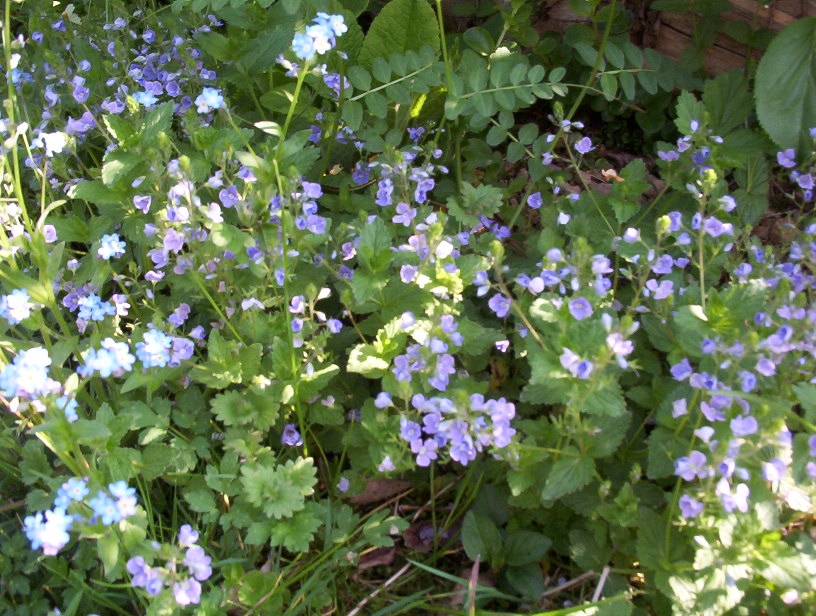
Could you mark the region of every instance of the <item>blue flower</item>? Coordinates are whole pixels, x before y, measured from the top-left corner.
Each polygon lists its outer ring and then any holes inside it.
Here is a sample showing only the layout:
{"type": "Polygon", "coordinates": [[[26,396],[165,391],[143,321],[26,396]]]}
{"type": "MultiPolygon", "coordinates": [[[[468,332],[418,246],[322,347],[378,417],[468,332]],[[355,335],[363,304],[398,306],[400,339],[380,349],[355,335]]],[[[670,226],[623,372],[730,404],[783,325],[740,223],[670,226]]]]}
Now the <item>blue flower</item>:
{"type": "Polygon", "coordinates": [[[579,153],[583,155],[595,149],[590,138],[588,137],[584,137],[575,144],[575,148],[579,153]]]}
{"type": "Polygon", "coordinates": [[[173,339],[157,329],[151,329],[146,332],[143,337],[143,341],[136,344],[136,353],[138,358],[143,364],[145,368],[156,367],[165,367],[170,359],[170,349],[173,343],[173,339]]]}
{"type": "Polygon", "coordinates": [[[122,516],[115,501],[103,491],[99,491],[96,497],[89,500],[88,505],[93,509],[93,517],[99,518],[103,525],[107,526],[112,524],[121,520],[122,516]]]}
{"type": "Polygon", "coordinates": [[[324,54],[336,45],[336,38],[346,32],[347,28],[342,15],[330,15],[321,12],[306,29],[306,33],[296,33],[292,42],[293,51],[297,57],[307,61],[312,59],[317,54],[324,54]]]}
{"type": "Polygon", "coordinates": [[[796,158],[795,160],[796,152],[792,147],[788,149],[784,150],[777,153],[777,160],[780,165],[787,168],[791,168],[796,166],[796,158]]]}
{"type": "Polygon", "coordinates": [[[41,347],[36,347],[28,350],[20,351],[11,364],[4,366],[0,372],[0,390],[6,398],[21,397],[33,400],[58,388],[58,384],[49,378],[47,371],[51,361],[47,351],[41,347]]]}
{"type": "Polygon", "coordinates": [[[198,113],[207,113],[214,109],[218,109],[224,106],[224,99],[220,90],[209,87],[205,87],[200,95],[195,100],[198,113]]]}
{"type": "Polygon", "coordinates": [[[28,516],[24,521],[24,531],[34,550],[42,548],[44,554],[52,556],[57,554],[61,548],[65,546],[71,538],[68,532],[73,522],[73,516],[67,514],[64,508],[55,507],[52,511],[45,511],[44,518],[41,511],[32,516],[28,516]]]}
{"type": "Polygon", "coordinates": [[[687,518],[685,519],[696,517],[703,511],[704,505],[689,495],[683,494],[679,500],[679,505],[682,517],[687,518]]]}
{"type": "Polygon", "coordinates": [[[503,296],[502,294],[497,293],[489,300],[488,305],[496,314],[500,318],[506,317],[510,310],[511,304],[510,300],[503,296]]]}
{"type": "Polygon", "coordinates": [[[86,480],[77,478],[71,478],[60,487],[57,497],[55,500],[55,506],[60,508],[67,509],[68,505],[73,501],[80,502],[88,495],[89,491],[86,484],[86,480]]]}
{"type": "Polygon", "coordinates": [[[121,240],[118,234],[107,234],[102,236],[100,242],[100,246],[97,252],[98,257],[105,260],[109,260],[113,257],[117,257],[123,255],[125,252],[125,242],[121,240]]]}
{"type": "Polygon", "coordinates": [[[593,312],[591,304],[584,298],[580,297],[571,300],[568,305],[569,311],[576,320],[582,320],[591,316],[593,312]]]}
{"type": "Polygon", "coordinates": [[[188,567],[190,573],[197,581],[205,581],[212,575],[211,562],[211,557],[207,556],[203,549],[200,546],[194,545],[188,548],[184,559],[183,564],[188,567]]]}
{"type": "Polygon", "coordinates": [[[10,294],[0,297],[0,315],[8,321],[10,325],[15,325],[26,319],[30,316],[33,305],[29,294],[26,289],[15,289],[10,294]]]}
{"type": "Polygon", "coordinates": [[[159,100],[150,92],[148,90],[133,93],[133,97],[136,102],[146,107],[150,107],[155,104],[159,100]]]}
{"type": "Polygon", "coordinates": [[[92,293],[77,300],[77,306],[79,309],[78,318],[87,321],[102,321],[107,316],[113,316],[116,312],[116,308],[110,302],[102,301],[100,297],[92,293]]]}
{"type": "Polygon", "coordinates": [[[293,424],[286,424],[282,436],[282,444],[289,446],[299,446],[303,444],[303,442],[300,434],[293,424]]]}
{"type": "Polygon", "coordinates": [[[676,460],[675,465],[675,474],[687,481],[692,481],[695,477],[704,478],[709,474],[706,467],[707,458],[703,453],[693,449],[689,456],[684,456],[676,460]]]}

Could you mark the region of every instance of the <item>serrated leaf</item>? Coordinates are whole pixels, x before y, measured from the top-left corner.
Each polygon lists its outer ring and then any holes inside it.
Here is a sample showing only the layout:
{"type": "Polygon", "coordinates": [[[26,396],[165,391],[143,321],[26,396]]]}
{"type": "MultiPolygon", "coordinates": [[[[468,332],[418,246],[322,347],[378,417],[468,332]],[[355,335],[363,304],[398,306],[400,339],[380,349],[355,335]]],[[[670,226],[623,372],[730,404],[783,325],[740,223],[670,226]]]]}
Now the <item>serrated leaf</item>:
{"type": "Polygon", "coordinates": [[[129,152],[116,150],[106,155],[102,168],[102,181],[105,186],[110,187],[121,184],[132,175],[135,177],[134,171],[142,165],[142,157],[134,152],[129,152]]]}
{"type": "Polygon", "coordinates": [[[810,151],[811,141],[808,130],[816,125],[816,17],[807,17],[795,21],[777,34],[760,61],[757,69],[755,92],[759,122],[780,148],[793,148],[806,152],[810,151]]]}
{"type": "Polygon", "coordinates": [[[159,134],[163,132],[167,132],[170,128],[174,110],[174,103],[170,102],[166,102],[148,111],[142,123],[142,129],[141,133],[142,139],[142,143],[146,146],[152,146],[154,141],[159,134]]]}
{"type": "Polygon", "coordinates": [[[361,344],[354,347],[348,357],[347,371],[361,374],[370,378],[378,378],[383,377],[391,364],[378,356],[376,349],[373,344],[361,344]]]}
{"type": "Polygon", "coordinates": [[[740,125],[753,113],[753,100],[749,91],[748,80],[744,73],[736,69],[732,69],[706,81],[703,93],[703,102],[709,117],[710,128],[719,135],[724,135],[740,125]]]}
{"type": "Polygon", "coordinates": [[[692,121],[702,122],[704,115],[705,109],[704,105],[691,94],[685,90],[679,95],[677,104],[675,124],[677,128],[682,134],[687,135],[691,133],[690,125],[692,121]]]}
{"type": "Polygon", "coordinates": [[[249,502],[262,509],[266,515],[280,519],[288,517],[305,508],[305,497],[313,493],[313,487],[316,482],[316,469],[311,458],[298,457],[297,460],[289,460],[283,465],[254,464],[241,467],[241,482],[245,490],[245,495],[249,502]]]}
{"type": "Polygon", "coordinates": [[[105,186],[101,181],[85,181],[78,184],[70,191],[69,196],[73,199],[80,199],[96,204],[112,204],[119,203],[127,199],[127,193],[123,191],[117,191],[105,186]]]}
{"type": "Polygon", "coordinates": [[[646,180],[646,170],[644,161],[640,158],[635,158],[618,175],[624,180],[620,182],[614,182],[609,197],[609,201],[612,206],[618,221],[622,223],[627,221],[641,209],[639,199],[643,192],[649,188],[649,184],[646,180]]]}
{"type": "Polygon", "coordinates": [[[387,58],[393,53],[404,53],[409,50],[419,50],[426,45],[435,50],[439,47],[439,31],[434,11],[425,0],[391,0],[380,12],[372,23],[365,38],[358,60],[363,66],[371,66],[376,58],[387,58]]]}
{"type": "Polygon", "coordinates": [[[291,552],[296,553],[308,551],[309,545],[314,538],[314,534],[320,527],[322,523],[316,513],[318,506],[314,503],[307,503],[307,507],[290,518],[279,521],[271,526],[269,541],[272,546],[282,546],[291,552]]]}
{"type": "Polygon", "coordinates": [[[579,489],[589,483],[595,471],[594,459],[588,456],[582,456],[575,447],[568,446],[562,451],[562,455],[554,464],[548,476],[540,496],[542,501],[555,500],[579,489]]]}
{"type": "Polygon", "coordinates": [[[648,452],[647,475],[651,480],[670,476],[674,473],[674,463],[676,459],[688,453],[688,446],[686,440],[675,435],[674,431],[661,427],[657,427],[650,434],[648,440],[648,452]]]}
{"type": "Polygon", "coordinates": [[[362,265],[370,271],[374,272],[384,270],[389,264],[392,257],[390,232],[380,217],[376,217],[373,221],[365,226],[361,232],[358,248],[359,259],[362,265]]]}
{"type": "Polygon", "coordinates": [[[196,488],[192,489],[184,489],[183,496],[192,510],[198,513],[210,513],[217,510],[214,496],[211,490],[203,488],[196,488]]]}

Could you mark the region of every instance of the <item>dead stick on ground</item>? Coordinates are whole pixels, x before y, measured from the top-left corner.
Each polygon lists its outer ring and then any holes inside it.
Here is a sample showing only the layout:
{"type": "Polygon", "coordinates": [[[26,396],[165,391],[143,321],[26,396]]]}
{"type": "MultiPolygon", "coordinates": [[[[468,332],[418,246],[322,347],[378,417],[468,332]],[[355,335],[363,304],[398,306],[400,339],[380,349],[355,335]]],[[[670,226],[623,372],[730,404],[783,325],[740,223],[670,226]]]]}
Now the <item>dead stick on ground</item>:
{"type": "Polygon", "coordinates": [[[609,566],[605,566],[602,571],[598,584],[592,598],[592,602],[597,602],[600,598],[603,589],[610,570],[609,566]]]}
{"type": "Polygon", "coordinates": [[[585,572],[577,577],[562,584],[540,595],[542,599],[555,595],[566,589],[579,584],[595,576],[596,575],[594,571],[590,570],[590,571],[585,572]]]}
{"type": "Polygon", "coordinates": [[[460,480],[463,475],[460,475],[437,492],[433,499],[428,500],[424,505],[417,510],[412,519],[412,523],[416,522],[419,517],[430,507],[432,503],[446,492],[456,484],[460,480]]]}
{"type": "Polygon", "coordinates": [[[406,572],[411,567],[410,562],[404,566],[381,586],[375,590],[362,600],[347,616],[354,616],[359,613],[362,608],[373,598],[383,590],[387,588],[406,572]]]}

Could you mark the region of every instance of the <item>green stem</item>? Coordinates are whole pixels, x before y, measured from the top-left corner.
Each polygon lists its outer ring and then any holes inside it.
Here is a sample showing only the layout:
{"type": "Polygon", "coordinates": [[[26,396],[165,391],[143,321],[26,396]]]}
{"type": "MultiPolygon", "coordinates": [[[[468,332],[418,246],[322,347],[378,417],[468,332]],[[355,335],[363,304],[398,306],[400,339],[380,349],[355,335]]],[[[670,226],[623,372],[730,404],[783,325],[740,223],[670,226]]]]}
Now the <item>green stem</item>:
{"type": "Polygon", "coordinates": [[[305,61],[298,74],[295,90],[280,136],[278,145],[275,152],[275,160],[280,161],[282,149],[299,98],[303,83],[311,65],[311,61],[305,61]]]}

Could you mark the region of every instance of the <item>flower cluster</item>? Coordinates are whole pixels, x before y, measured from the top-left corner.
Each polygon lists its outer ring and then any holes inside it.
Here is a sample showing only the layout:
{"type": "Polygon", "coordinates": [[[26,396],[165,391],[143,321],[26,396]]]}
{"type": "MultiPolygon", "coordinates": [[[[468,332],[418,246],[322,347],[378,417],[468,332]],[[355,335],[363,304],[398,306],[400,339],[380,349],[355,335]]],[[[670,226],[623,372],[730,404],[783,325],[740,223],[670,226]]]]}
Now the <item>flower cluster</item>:
{"type": "Polygon", "coordinates": [[[178,366],[183,361],[191,358],[195,348],[194,342],[186,338],[169,336],[158,329],[149,329],[143,336],[143,340],[136,343],[136,355],[145,368],[173,366],[178,366]]]}
{"type": "Polygon", "coordinates": [[[34,400],[42,396],[59,392],[60,384],[48,377],[48,368],[51,364],[51,359],[47,350],[41,347],[36,347],[21,351],[17,354],[12,363],[4,366],[0,372],[0,390],[6,398],[13,398],[17,397],[34,400]]]}
{"type": "Polygon", "coordinates": [[[447,447],[450,459],[464,465],[474,460],[478,453],[491,446],[501,450],[511,444],[515,430],[509,423],[515,416],[515,406],[504,398],[485,400],[482,394],[471,394],[468,406],[458,406],[450,399],[442,397],[427,398],[420,394],[415,394],[411,400],[412,407],[422,414],[421,424],[404,417],[400,419],[400,437],[409,443],[418,465],[425,467],[438,458],[438,450],[447,447]]]}
{"type": "Polygon", "coordinates": [[[439,320],[439,325],[426,332],[417,325],[413,313],[407,312],[401,316],[401,326],[403,330],[412,330],[413,335],[422,339],[422,343],[409,346],[404,354],[394,358],[392,371],[397,381],[409,383],[412,379],[412,373],[428,373],[428,384],[438,391],[446,391],[450,380],[450,376],[456,373],[454,356],[448,352],[450,345],[461,347],[463,343],[463,336],[457,331],[458,325],[452,315],[443,315],[439,320]]]}
{"type": "Polygon", "coordinates": [[[329,15],[320,11],[313,20],[313,24],[307,27],[305,33],[296,33],[292,42],[292,48],[296,56],[302,60],[309,61],[316,55],[323,55],[336,45],[336,38],[346,32],[347,28],[342,15],[329,15]]]}
{"type": "Polygon", "coordinates": [[[128,560],[126,567],[132,577],[131,583],[134,588],[143,588],[150,596],[157,596],[167,587],[171,588],[174,599],[180,607],[199,603],[201,598],[201,583],[212,576],[211,557],[207,556],[203,548],[196,544],[200,534],[187,524],[180,528],[178,540],[179,547],[153,545],[154,549],[162,554],[167,562],[165,567],[155,567],[148,565],[144,557],[136,556],[128,560]],[[187,568],[186,575],[179,570],[178,563],[187,568]],[[186,550],[182,555],[181,550],[186,550]]]}
{"type": "Polygon", "coordinates": [[[99,490],[95,498],[87,498],[90,492],[87,486],[88,479],[72,478],[63,484],[58,491],[52,509],[44,512],[36,512],[24,519],[24,530],[33,550],[41,549],[45,555],[55,556],[70,540],[69,531],[76,527],[82,527],[99,523],[108,526],[133,516],[136,512],[137,500],[134,488],[128,487],[124,481],[119,481],[109,484],[107,491],[99,490]],[[83,516],[89,508],[92,514],[88,517],[83,516]],[[69,507],[74,513],[68,513],[69,507]]]}
{"type": "Polygon", "coordinates": [[[90,349],[85,357],[85,363],[76,371],[82,376],[87,378],[97,372],[103,379],[112,376],[119,376],[130,371],[136,358],[130,352],[130,348],[126,342],[118,342],[109,337],[101,341],[101,349],[90,349]]]}
{"type": "Polygon", "coordinates": [[[23,289],[16,289],[7,295],[0,296],[0,316],[7,320],[10,325],[15,325],[30,317],[32,309],[34,305],[27,290],[23,289]]]}

